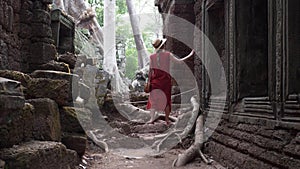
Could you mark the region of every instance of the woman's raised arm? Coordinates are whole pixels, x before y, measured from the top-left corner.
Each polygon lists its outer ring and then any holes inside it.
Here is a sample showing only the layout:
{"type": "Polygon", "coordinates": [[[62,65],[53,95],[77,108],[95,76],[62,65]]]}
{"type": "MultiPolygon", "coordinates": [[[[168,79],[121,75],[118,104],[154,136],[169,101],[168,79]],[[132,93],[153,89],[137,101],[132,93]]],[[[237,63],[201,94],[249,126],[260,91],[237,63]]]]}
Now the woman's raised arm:
{"type": "Polygon", "coordinates": [[[184,61],[194,55],[195,51],[194,53],[194,48],[190,53],[190,54],[184,57],[179,59],[172,54],[171,55],[171,60],[176,62],[180,62],[184,61]]]}

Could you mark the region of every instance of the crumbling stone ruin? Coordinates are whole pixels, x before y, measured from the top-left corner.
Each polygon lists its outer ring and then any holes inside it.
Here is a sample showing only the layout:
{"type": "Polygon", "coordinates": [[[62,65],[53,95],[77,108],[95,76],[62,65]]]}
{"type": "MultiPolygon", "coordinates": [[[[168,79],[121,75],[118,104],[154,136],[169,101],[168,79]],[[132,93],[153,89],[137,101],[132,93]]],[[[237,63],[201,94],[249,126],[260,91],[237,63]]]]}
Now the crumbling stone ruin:
{"type": "Polygon", "coordinates": [[[61,46],[58,46],[57,41],[54,41],[53,35],[63,41],[59,36],[65,36],[70,39],[66,34],[74,38],[74,22],[72,25],[72,20],[67,18],[71,27],[64,28],[60,35],[55,34],[55,28],[51,15],[49,7],[53,0],[2,0],[0,3],[0,132],[0,168],[7,168],[38,169],[45,168],[49,169],[66,168],[64,169],[74,168],[79,164],[81,156],[85,153],[87,142],[87,137],[83,128],[78,119],[78,114],[84,115],[86,119],[90,119],[92,115],[91,111],[83,105],[89,100],[93,90],[87,85],[85,79],[85,68],[94,63],[82,55],[78,55],[74,54],[74,44],[70,43],[70,46],[63,46],[68,43],[59,42],[61,46]],[[75,103],[74,100],[79,97],[82,99],[82,103],[75,103]],[[69,29],[72,32],[68,34],[69,29]]]}
{"type": "Polygon", "coordinates": [[[193,46],[198,56],[189,64],[192,68],[200,86],[201,98],[201,108],[206,116],[219,116],[223,118],[216,129],[212,126],[205,125],[207,133],[213,133],[203,150],[219,162],[230,168],[300,168],[300,144],[299,140],[300,130],[299,73],[299,50],[296,46],[300,45],[299,35],[300,23],[300,1],[294,0],[283,1],[279,0],[270,1],[264,0],[168,0],[156,0],[156,5],[161,13],[170,15],[164,15],[164,34],[168,38],[167,47],[171,52],[187,54],[190,49],[174,38],[179,34],[194,41],[193,46]],[[177,16],[195,24],[195,32],[183,27],[173,16],[177,16]],[[224,67],[224,77],[220,74],[214,74],[219,80],[215,84],[211,84],[208,72],[210,67],[214,68],[211,72],[221,72],[220,68],[224,67]],[[220,66],[214,59],[214,51],[204,44],[212,43],[221,61],[220,66]],[[197,33],[196,29],[200,29],[208,38],[210,42],[197,33]],[[227,82],[225,90],[221,90],[220,84],[225,78],[227,82]]]}
{"type": "MultiPolygon", "coordinates": [[[[206,118],[205,131],[212,134],[204,146],[204,152],[210,155],[217,161],[230,168],[300,168],[300,90],[299,69],[300,61],[299,57],[300,1],[296,0],[156,0],[155,4],[158,8],[159,12],[183,18],[196,26],[192,30],[181,26],[174,17],[163,15],[164,23],[164,35],[168,38],[167,49],[179,56],[185,56],[193,47],[196,51],[197,56],[187,62],[197,79],[200,95],[200,106],[206,118]],[[213,72],[222,72],[214,76],[220,80],[215,83],[210,83],[207,67],[214,67],[213,72]],[[221,120],[217,127],[208,125],[210,116],[220,116],[221,120]],[[208,37],[209,41],[198,35],[197,29],[201,30],[208,37]],[[217,53],[221,62],[216,65],[216,59],[210,56],[217,53]],[[206,43],[212,43],[215,50],[205,48],[206,43]],[[226,80],[225,91],[221,85],[226,80]],[[186,44],[189,40],[193,44],[186,44]]],[[[86,120],[94,116],[91,112],[92,106],[86,104],[91,95],[97,93],[101,98],[107,89],[103,86],[95,89],[89,84],[90,72],[100,75],[99,79],[105,79],[100,72],[89,67],[90,63],[85,56],[74,55],[72,46],[60,46],[53,38],[53,29],[50,10],[48,6],[53,0],[0,0],[0,168],[40,169],[75,168],[84,152],[86,147],[87,137],[77,118],[78,112],[86,115],[86,120]],[[83,103],[73,103],[78,96],[83,99],[83,103]],[[85,69],[76,69],[76,64],[84,65],[85,69]],[[73,87],[79,90],[72,91],[73,87]]],[[[194,87],[186,85],[187,89],[194,87]]],[[[68,26],[62,34],[66,33],[68,26]]]]}

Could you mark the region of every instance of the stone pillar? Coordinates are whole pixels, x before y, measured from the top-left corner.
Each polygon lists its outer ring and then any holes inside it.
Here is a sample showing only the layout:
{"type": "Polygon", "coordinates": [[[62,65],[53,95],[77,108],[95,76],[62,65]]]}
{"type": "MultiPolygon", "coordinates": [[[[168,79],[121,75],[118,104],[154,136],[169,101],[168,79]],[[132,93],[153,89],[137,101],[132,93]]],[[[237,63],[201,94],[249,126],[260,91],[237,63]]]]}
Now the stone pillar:
{"type": "Polygon", "coordinates": [[[31,28],[34,33],[31,38],[32,46],[31,44],[30,51],[30,58],[28,58],[30,69],[29,71],[37,70],[39,66],[55,59],[57,52],[52,39],[51,40],[52,35],[51,24],[51,19],[49,11],[48,5],[52,3],[52,0],[35,0],[33,3],[33,12],[32,23],[31,28]]]}
{"type": "Polygon", "coordinates": [[[20,53],[19,49],[20,43],[18,36],[19,27],[18,27],[20,8],[20,0],[13,1],[11,0],[3,0],[1,1],[0,2],[0,69],[9,69],[20,70],[20,53]]]}

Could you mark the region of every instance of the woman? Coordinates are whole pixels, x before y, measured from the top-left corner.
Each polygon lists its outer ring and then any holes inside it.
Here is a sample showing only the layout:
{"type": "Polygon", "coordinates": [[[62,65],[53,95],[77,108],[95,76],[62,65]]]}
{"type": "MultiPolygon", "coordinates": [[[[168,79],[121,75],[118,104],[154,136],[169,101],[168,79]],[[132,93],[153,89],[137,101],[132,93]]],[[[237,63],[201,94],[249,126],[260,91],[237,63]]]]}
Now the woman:
{"type": "Polygon", "coordinates": [[[159,111],[165,111],[165,120],[168,127],[170,124],[169,116],[171,111],[171,87],[172,89],[170,70],[170,61],[181,63],[190,57],[195,53],[193,49],[190,54],[185,57],[181,59],[176,58],[173,54],[169,52],[164,50],[165,46],[166,39],[157,39],[152,42],[152,44],[155,49],[155,53],[150,56],[150,63],[149,76],[148,76],[151,87],[150,94],[147,105],[147,109],[150,109],[150,114],[151,120],[147,123],[153,123],[155,119],[155,113],[159,111]]]}

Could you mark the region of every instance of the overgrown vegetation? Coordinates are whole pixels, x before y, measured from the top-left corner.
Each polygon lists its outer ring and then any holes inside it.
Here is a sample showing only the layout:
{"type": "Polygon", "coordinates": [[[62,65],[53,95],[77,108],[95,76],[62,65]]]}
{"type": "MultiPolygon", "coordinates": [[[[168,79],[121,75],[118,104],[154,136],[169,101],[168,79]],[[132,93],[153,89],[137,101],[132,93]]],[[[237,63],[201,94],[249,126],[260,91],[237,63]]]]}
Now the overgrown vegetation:
{"type": "MultiPolygon", "coordinates": [[[[116,44],[121,41],[125,47],[126,64],[125,71],[125,76],[130,79],[134,79],[136,70],[138,69],[138,53],[136,50],[134,38],[131,27],[126,4],[126,0],[116,0],[116,40],[117,40],[116,44]]],[[[138,6],[137,13],[141,14],[141,17],[145,16],[140,13],[144,12],[145,7],[146,8],[151,11],[152,9],[153,17],[149,21],[146,26],[143,27],[142,31],[142,35],[147,49],[150,54],[154,51],[152,47],[151,42],[154,38],[158,36],[159,33],[157,32],[161,30],[160,16],[154,6],[154,2],[147,0],[138,0],[140,1],[135,1],[137,8],[138,6]]],[[[96,13],[97,19],[100,25],[103,26],[104,16],[104,0],[86,0],[94,9],[96,13]]],[[[145,15],[149,16],[148,14],[145,15]]]]}

